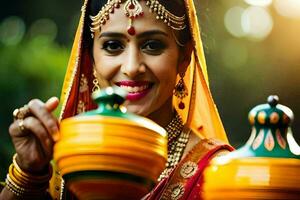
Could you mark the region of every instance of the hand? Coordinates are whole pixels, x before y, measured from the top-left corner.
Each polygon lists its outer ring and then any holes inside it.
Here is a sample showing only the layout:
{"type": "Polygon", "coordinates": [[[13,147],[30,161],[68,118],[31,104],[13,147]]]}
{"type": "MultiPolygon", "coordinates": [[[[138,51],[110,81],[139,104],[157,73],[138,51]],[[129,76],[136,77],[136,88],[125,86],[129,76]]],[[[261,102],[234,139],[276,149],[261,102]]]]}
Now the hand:
{"type": "Polygon", "coordinates": [[[57,108],[59,101],[57,97],[52,97],[45,103],[37,99],[32,100],[28,103],[28,107],[30,112],[30,116],[23,118],[23,128],[21,124],[22,122],[21,120],[17,120],[12,123],[9,129],[9,132],[11,137],[18,156],[17,157],[17,162],[22,169],[32,174],[39,174],[47,172],[49,163],[52,158],[53,154],[53,149],[54,141],[52,135],[58,132],[59,128],[58,121],[52,114],[51,112],[57,108]]]}

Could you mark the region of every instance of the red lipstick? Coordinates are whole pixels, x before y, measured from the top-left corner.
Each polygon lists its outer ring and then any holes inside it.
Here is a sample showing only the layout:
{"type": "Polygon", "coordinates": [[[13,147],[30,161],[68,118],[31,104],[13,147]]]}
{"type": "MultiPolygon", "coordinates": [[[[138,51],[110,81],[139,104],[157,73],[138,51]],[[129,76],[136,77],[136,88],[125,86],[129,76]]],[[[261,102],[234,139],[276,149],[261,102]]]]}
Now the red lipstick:
{"type": "Polygon", "coordinates": [[[148,94],[152,87],[153,83],[148,81],[140,81],[124,80],[126,81],[122,81],[116,82],[116,85],[124,89],[128,92],[127,98],[126,99],[131,101],[135,101],[139,100],[148,94]]]}

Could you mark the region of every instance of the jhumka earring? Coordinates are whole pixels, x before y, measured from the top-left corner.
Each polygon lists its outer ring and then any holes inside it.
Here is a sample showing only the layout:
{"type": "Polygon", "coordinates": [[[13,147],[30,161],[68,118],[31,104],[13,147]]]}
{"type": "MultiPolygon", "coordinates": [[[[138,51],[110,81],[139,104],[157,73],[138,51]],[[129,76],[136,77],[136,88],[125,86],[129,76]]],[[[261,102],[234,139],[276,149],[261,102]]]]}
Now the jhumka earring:
{"type": "Polygon", "coordinates": [[[185,84],[183,79],[185,74],[184,73],[180,73],[180,79],[176,85],[174,90],[174,94],[178,99],[179,97],[180,101],[179,106],[178,104],[179,109],[183,110],[185,107],[185,105],[182,100],[188,95],[188,90],[185,84]]]}
{"type": "Polygon", "coordinates": [[[93,81],[93,85],[92,92],[95,92],[100,90],[100,87],[99,82],[97,78],[97,74],[95,68],[93,71],[94,78],[93,81]]]}

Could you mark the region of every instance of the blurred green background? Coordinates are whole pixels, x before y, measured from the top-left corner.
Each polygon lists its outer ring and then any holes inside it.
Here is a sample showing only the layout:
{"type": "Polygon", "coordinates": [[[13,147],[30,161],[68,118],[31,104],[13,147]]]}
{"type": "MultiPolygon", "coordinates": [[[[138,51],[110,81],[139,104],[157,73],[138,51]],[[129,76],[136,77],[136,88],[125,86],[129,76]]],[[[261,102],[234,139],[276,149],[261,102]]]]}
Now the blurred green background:
{"type": "MultiPolygon", "coordinates": [[[[300,89],[300,0],[198,0],[197,2],[210,79],[210,86],[232,146],[238,147],[248,139],[250,132],[247,117],[249,110],[257,104],[265,103],[268,95],[273,94],[279,95],[282,104],[289,106],[294,112],[295,120],[292,129],[295,137],[299,144],[300,132],[300,107],[299,103],[300,89]]],[[[8,135],[8,128],[12,120],[12,111],[28,102],[31,98],[39,98],[44,100],[54,95],[59,96],[64,74],[78,19],[82,0],[46,1],[29,0],[25,1],[17,0],[1,2],[0,13],[0,131],[0,179],[4,179],[13,151],[12,144],[8,135]]]]}

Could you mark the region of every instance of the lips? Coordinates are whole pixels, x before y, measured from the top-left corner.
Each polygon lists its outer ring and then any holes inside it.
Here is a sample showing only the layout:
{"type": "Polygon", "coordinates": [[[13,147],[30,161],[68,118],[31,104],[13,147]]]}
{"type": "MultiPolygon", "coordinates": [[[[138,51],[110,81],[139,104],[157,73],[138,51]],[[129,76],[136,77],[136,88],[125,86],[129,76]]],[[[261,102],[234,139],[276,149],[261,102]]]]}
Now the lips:
{"type": "Polygon", "coordinates": [[[153,83],[148,81],[133,81],[130,80],[126,81],[121,81],[116,83],[116,85],[124,89],[128,92],[127,99],[128,100],[132,101],[136,101],[142,98],[148,94],[153,85],[153,83]]]}

